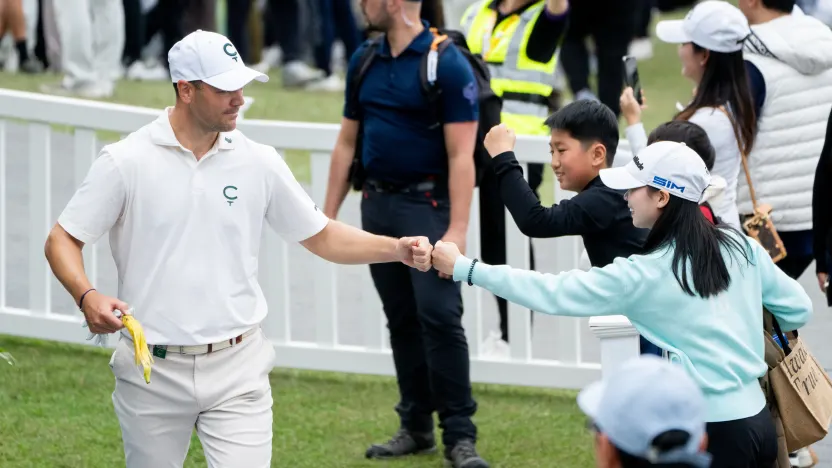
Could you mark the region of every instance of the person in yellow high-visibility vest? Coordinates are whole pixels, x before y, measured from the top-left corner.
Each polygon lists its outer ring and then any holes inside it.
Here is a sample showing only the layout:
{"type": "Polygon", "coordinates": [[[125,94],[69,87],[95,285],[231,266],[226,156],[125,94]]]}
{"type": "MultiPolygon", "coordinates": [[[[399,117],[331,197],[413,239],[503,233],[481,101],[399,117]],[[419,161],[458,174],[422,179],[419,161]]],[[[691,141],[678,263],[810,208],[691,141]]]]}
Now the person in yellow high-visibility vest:
{"type": "MultiPolygon", "coordinates": [[[[481,55],[488,65],[493,92],[504,99],[501,120],[518,135],[549,135],[549,130],[543,123],[551,111],[550,98],[555,90],[555,73],[557,62],[557,50],[566,30],[568,21],[568,0],[478,0],[467,8],[462,16],[461,25],[472,53],[481,55]]],[[[506,264],[505,211],[493,171],[484,171],[480,187],[480,210],[481,228],[481,254],[484,262],[491,264],[506,264]]],[[[507,302],[497,297],[500,316],[501,336],[492,335],[482,349],[487,354],[507,354],[508,329],[507,302]]],[[[528,178],[531,188],[536,194],[542,180],[543,164],[529,164],[528,178]]],[[[531,269],[534,269],[534,255],[530,256],[531,269]]]]}

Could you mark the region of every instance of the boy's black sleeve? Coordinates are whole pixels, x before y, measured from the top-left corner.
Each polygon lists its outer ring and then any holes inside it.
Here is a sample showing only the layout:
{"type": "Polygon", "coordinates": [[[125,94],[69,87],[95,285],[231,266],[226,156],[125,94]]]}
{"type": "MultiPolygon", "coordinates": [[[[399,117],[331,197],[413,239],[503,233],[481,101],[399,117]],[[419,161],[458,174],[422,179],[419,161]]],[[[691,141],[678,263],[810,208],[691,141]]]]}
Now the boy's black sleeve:
{"type": "Polygon", "coordinates": [[[817,166],[814,180],[812,209],[813,213],[813,226],[814,254],[816,262],[816,271],[825,273],[829,272],[826,256],[832,246],[828,245],[828,241],[832,227],[830,218],[832,191],[832,113],[830,113],[825,140],[817,166]]]}
{"type": "Polygon", "coordinates": [[[521,232],[528,237],[537,238],[545,238],[594,233],[604,229],[614,221],[614,214],[610,208],[615,205],[612,195],[602,190],[590,190],[578,194],[569,200],[565,200],[548,208],[542,205],[524,178],[522,168],[512,152],[505,152],[492,159],[492,166],[497,178],[503,201],[521,232]]]}

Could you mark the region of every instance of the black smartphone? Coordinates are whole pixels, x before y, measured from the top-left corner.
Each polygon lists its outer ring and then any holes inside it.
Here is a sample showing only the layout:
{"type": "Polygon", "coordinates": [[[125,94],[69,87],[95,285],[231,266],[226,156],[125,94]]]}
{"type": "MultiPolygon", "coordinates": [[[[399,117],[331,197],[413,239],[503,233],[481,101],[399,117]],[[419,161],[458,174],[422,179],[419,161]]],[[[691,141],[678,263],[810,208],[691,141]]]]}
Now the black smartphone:
{"type": "Polygon", "coordinates": [[[637,61],[635,57],[631,56],[625,56],[622,58],[623,62],[623,74],[625,87],[631,87],[633,90],[633,94],[639,105],[643,104],[642,99],[640,81],[637,66],[637,61]]]}

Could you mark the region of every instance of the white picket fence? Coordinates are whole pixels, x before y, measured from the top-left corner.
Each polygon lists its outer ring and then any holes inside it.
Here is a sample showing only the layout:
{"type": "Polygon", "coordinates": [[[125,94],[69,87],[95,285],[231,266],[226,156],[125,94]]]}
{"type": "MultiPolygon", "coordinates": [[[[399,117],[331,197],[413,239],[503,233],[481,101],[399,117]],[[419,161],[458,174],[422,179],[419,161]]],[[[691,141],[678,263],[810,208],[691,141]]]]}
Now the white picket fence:
{"type": "MultiPolygon", "coordinates": [[[[98,152],[97,130],[124,136],[155,119],[161,110],[27,93],[0,89],[0,334],[88,344],[79,313],[51,273],[43,253],[44,240],[72,191],[81,181],[98,152]],[[18,304],[9,303],[14,296],[18,304]]],[[[266,231],[262,245],[259,278],[271,309],[263,327],[276,348],[278,367],[389,375],[394,374],[383,313],[366,267],[332,265],[266,231]],[[360,336],[360,343],[345,343],[346,329],[360,336]]],[[[600,362],[588,362],[583,357],[587,344],[580,340],[588,321],[571,318],[535,318],[555,321],[554,331],[541,338],[554,348],[555,358],[544,359],[533,354],[529,312],[514,304],[510,304],[510,360],[493,360],[481,358],[478,348],[486,333],[483,324],[483,301],[493,301],[491,294],[465,286],[463,290],[465,308],[464,323],[470,347],[472,380],[477,382],[578,389],[600,376],[602,365],[604,369],[638,353],[637,334],[624,317],[593,317],[588,323],[600,341],[600,362]]],[[[321,205],[327,184],[330,155],[338,134],[339,125],[241,119],[239,129],[255,141],[274,146],[282,155],[286,149],[310,152],[311,197],[321,205]]],[[[542,265],[537,268],[555,272],[578,268],[582,245],[579,236],[555,240],[554,265],[542,265]]],[[[114,270],[106,274],[109,252],[100,250],[106,239],[84,249],[85,265],[93,285],[113,282],[114,270]]],[[[507,212],[507,263],[520,268],[528,268],[528,239],[521,234],[507,212]]],[[[547,142],[542,138],[521,138],[516,147],[522,163],[549,161],[547,142]]],[[[475,195],[468,240],[468,255],[479,255],[477,202],[475,195]]],[[[357,211],[357,196],[350,196],[342,212],[357,211]]],[[[555,189],[556,200],[569,198],[572,194],[555,189]]],[[[622,159],[629,154],[625,141],[619,150],[622,159]]],[[[108,294],[117,293],[114,284],[108,294]]]]}

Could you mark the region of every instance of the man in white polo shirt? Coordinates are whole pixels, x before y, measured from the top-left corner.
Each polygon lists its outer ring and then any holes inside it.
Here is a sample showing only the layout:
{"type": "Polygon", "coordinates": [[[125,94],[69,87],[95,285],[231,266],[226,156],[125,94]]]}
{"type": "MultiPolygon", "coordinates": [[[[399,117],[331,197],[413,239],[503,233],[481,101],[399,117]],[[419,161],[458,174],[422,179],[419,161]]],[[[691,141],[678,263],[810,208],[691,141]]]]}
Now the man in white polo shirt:
{"type": "Polygon", "coordinates": [[[121,427],[128,468],[182,467],[195,426],[210,467],[270,467],[272,431],[272,399],[268,375],[273,366],[274,349],[258,327],[268,309],[257,280],[258,252],[264,223],[268,223],[285,241],[298,242],[314,254],[336,263],[375,263],[400,261],[425,272],[430,269],[430,245],[425,237],[396,239],[373,235],[325,217],[297,182],[276,149],[251,141],[235,129],[237,113],[244,102],[242,88],[252,80],[267,81],[268,77],[244,66],[230,40],[213,32],[196,31],[172,47],[168,57],[177,100],[155,120],[121,141],[105,146],[49,235],[44,249],[53,272],[74,298],[93,333],[113,333],[123,327],[113,312],[131,309],[144,328],[155,360],[149,385],[136,365],[133,344],[124,331],[110,362],[116,381],[112,399],[121,427]],[[108,231],[119,280],[118,299],[97,292],[85,275],[81,252],[84,244],[93,243],[108,231]]]}

